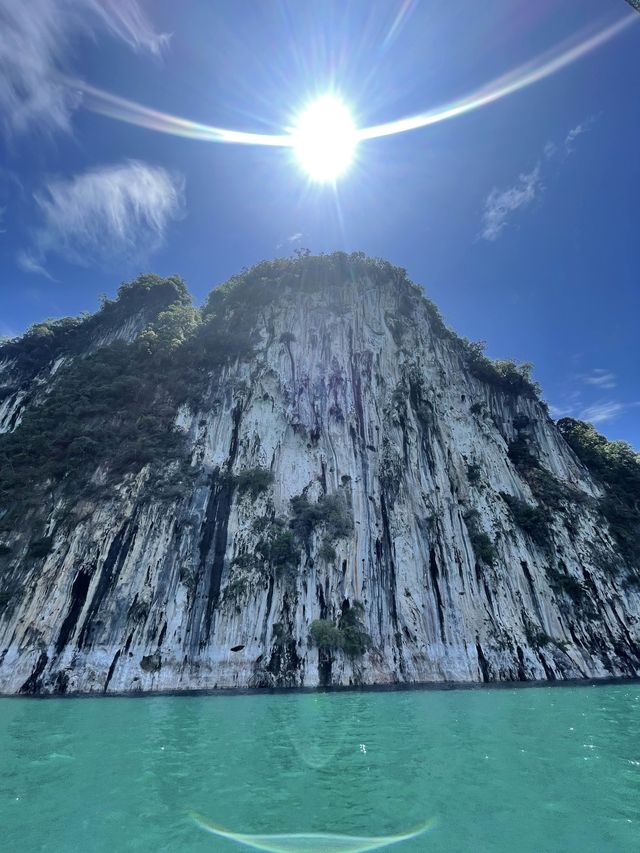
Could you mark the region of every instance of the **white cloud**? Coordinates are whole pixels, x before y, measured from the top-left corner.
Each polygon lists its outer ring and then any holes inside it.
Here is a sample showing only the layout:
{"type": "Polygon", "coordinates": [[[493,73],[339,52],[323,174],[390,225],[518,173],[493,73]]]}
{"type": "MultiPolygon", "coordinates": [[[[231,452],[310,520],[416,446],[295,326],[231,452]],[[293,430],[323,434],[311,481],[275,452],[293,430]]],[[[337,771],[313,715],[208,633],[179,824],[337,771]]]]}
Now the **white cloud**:
{"type": "Polygon", "coordinates": [[[154,31],[138,0],[0,0],[0,109],[7,130],[22,131],[35,125],[43,130],[68,129],[71,111],[79,104],[80,95],[64,85],[62,74],[68,70],[73,44],[78,36],[96,37],[100,32],[106,32],[124,42],[134,50],[158,54],[168,38],[154,31]]]}
{"type": "Polygon", "coordinates": [[[515,184],[507,189],[501,190],[493,188],[486,200],[483,216],[481,236],[484,240],[493,241],[497,240],[514,212],[531,204],[542,189],[540,178],[540,168],[538,164],[531,172],[521,174],[515,184]]]}
{"type": "Polygon", "coordinates": [[[304,234],[301,232],[295,232],[295,233],[287,237],[275,246],[277,250],[282,248],[288,244],[292,244],[298,242],[303,238],[304,234]]]}
{"type": "Polygon", "coordinates": [[[549,412],[552,418],[556,420],[563,417],[572,417],[595,424],[613,421],[629,409],[640,406],[640,401],[634,402],[622,402],[614,400],[601,400],[586,406],[578,402],[569,402],[564,405],[549,405],[549,412]]]}
{"type": "MultiPolygon", "coordinates": [[[[542,171],[550,169],[549,161],[557,160],[559,149],[555,142],[550,140],[544,145],[541,160],[531,172],[521,174],[513,185],[503,190],[493,187],[485,202],[482,220],[482,227],[479,237],[492,242],[497,240],[506,227],[513,213],[519,209],[529,206],[544,188],[542,182],[542,171]]],[[[564,141],[564,159],[572,153],[574,140],[582,134],[586,133],[601,116],[593,115],[569,130],[564,141]]]]}
{"type": "Polygon", "coordinates": [[[579,419],[596,424],[613,420],[623,413],[629,406],[635,404],[626,404],[615,401],[601,401],[587,407],[580,412],[579,419]]]}
{"type": "Polygon", "coordinates": [[[615,374],[608,370],[599,368],[593,370],[590,374],[584,375],[582,378],[585,383],[599,387],[608,389],[616,387],[616,378],[615,374]]]}
{"type": "Polygon", "coordinates": [[[28,252],[21,249],[16,256],[16,260],[17,266],[25,272],[30,273],[40,274],[52,281],[56,281],[56,279],[37,261],[35,257],[28,252]]]}
{"type": "Polygon", "coordinates": [[[41,217],[41,225],[34,231],[32,249],[18,255],[18,263],[25,271],[45,273],[44,264],[48,256],[54,252],[79,265],[108,264],[114,260],[135,260],[148,255],[162,244],[167,224],[182,215],[184,182],[181,176],[172,175],[162,168],[131,160],[121,164],[96,168],[66,180],[58,179],[47,182],[45,189],[34,195],[41,217]]]}
{"type": "Polygon", "coordinates": [[[593,125],[598,119],[600,115],[593,115],[577,125],[568,132],[564,141],[565,152],[568,154],[572,153],[573,149],[573,144],[577,137],[589,131],[593,125]]]}

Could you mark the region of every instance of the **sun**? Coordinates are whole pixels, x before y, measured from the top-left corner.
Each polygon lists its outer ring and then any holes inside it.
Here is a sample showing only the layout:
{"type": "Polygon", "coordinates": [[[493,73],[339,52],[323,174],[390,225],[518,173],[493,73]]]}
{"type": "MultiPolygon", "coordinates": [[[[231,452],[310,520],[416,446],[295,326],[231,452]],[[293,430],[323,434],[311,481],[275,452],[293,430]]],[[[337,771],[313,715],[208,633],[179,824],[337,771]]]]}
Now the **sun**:
{"type": "Polygon", "coordinates": [[[298,163],[313,181],[321,183],[333,181],[346,171],[352,161],[357,143],[357,136],[355,124],[349,110],[340,99],[332,95],[326,95],[311,103],[300,115],[292,131],[292,146],[298,163]]]}

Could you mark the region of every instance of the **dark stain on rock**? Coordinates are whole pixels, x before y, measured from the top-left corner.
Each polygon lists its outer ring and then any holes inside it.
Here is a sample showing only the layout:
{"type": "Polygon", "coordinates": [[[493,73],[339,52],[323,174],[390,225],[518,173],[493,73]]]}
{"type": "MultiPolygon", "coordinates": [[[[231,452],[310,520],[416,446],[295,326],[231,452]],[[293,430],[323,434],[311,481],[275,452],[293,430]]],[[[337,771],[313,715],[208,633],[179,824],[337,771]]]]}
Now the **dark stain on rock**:
{"type": "Polygon", "coordinates": [[[43,651],[40,655],[32,672],[28,679],[24,682],[19,691],[22,694],[35,694],[40,692],[42,674],[48,662],[48,655],[43,651]]]}
{"type": "Polygon", "coordinates": [[[431,546],[429,554],[429,571],[432,585],[435,593],[437,604],[441,638],[444,644],[446,641],[444,622],[444,608],[439,585],[439,573],[435,550],[434,546],[431,546]]]}
{"type": "Polygon", "coordinates": [[[524,657],[522,648],[518,645],[516,648],[517,652],[517,656],[518,662],[517,666],[518,680],[522,681],[526,681],[527,677],[524,664],[524,657]]]}
{"type": "Polygon", "coordinates": [[[131,544],[137,533],[138,528],[137,524],[125,523],[115,536],[100,571],[100,575],[81,630],[78,637],[77,648],[83,648],[90,644],[92,638],[93,628],[98,626],[93,624],[96,616],[108,591],[116,582],[123,563],[129,552],[131,544]]]}
{"type": "Polygon", "coordinates": [[[108,671],[103,690],[106,693],[110,682],[112,678],[119,658],[121,653],[121,649],[118,649],[115,654],[108,671]]]}
{"type": "Polygon", "coordinates": [[[90,574],[81,569],[74,580],[71,591],[71,602],[66,616],[60,629],[55,645],[55,654],[59,655],[61,651],[65,648],[75,628],[85,603],[90,585],[90,574]]]}
{"type": "Polygon", "coordinates": [[[140,662],[140,667],[143,671],[155,673],[161,669],[162,661],[160,653],[156,651],[155,653],[151,655],[143,656],[140,662]]]}
{"type": "Polygon", "coordinates": [[[489,664],[484,654],[481,645],[477,640],[476,644],[476,648],[479,666],[481,671],[482,675],[483,682],[487,683],[491,681],[490,670],[489,664]]]}

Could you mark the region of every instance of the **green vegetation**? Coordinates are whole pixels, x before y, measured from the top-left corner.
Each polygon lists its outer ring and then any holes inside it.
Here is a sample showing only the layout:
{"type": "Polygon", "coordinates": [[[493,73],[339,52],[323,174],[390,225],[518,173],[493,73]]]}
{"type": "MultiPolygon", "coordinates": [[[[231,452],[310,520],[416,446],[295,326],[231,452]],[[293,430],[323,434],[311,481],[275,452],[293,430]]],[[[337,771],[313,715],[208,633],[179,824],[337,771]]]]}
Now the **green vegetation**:
{"type": "Polygon", "coordinates": [[[371,647],[372,642],[371,638],[365,629],[363,621],[364,613],[364,606],[359,602],[355,601],[350,607],[343,607],[338,626],[338,630],[342,633],[341,649],[350,657],[360,657],[371,647]]]}
{"type": "Polygon", "coordinates": [[[340,648],[342,639],[341,633],[334,623],[328,620],[320,619],[313,621],[310,626],[309,635],[309,640],[312,645],[325,650],[336,650],[340,648]]]}
{"type": "Polygon", "coordinates": [[[541,466],[537,458],[530,452],[528,438],[520,431],[518,435],[509,445],[508,452],[509,457],[528,484],[535,498],[542,504],[549,508],[560,511],[565,508],[564,504],[568,499],[578,503],[582,498],[582,493],[575,489],[570,489],[549,471],[541,466]]]}
{"type": "Polygon", "coordinates": [[[481,524],[480,516],[477,510],[473,509],[467,512],[464,517],[469,537],[475,556],[477,560],[484,563],[489,566],[493,566],[497,557],[497,552],[494,543],[487,533],[482,529],[481,524]]]}
{"type": "Polygon", "coordinates": [[[476,463],[468,463],[467,466],[467,477],[468,481],[471,486],[478,486],[481,482],[481,474],[482,470],[480,465],[476,463]]]}
{"type": "Polygon", "coordinates": [[[566,571],[562,571],[552,566],[546,566],[546,573],[551,587],[555,592],[565,594],[578,606],[582,605],[587,594],[585,586],[566,571]]]}
{"type": "Polygon", "coordinates": [[[519,364],[511,360],[491,360],[484,353],[486,345],[484,341],[472,342],[464,338],[457,338],[463,358],[470,373],[482,381],[492,385],[509,394],[518,395],[538,400],[540,393],[540,386],[530,377],[533,366],[529,363],[523,363],[519,364]]]}
{"type": "Polygon", "coordinates": [[[318,557],[326,561],[327,562],[331,562],[335,561],[337,557],[337,553],[330,540],[326,537],[322,542],[320,547],[318,551],[318,557]]]}
{"type": "Polygon", "coordinates": [[[256,547],[256,555],[245,559],[252,562],[251,568],[255,568],[259,565],[265,565],[274,571],[276,575],[288,581],[293,580],[301,558],[301,549],[292,531],[287,528],[287,520],[283,518],[276,518],[271,521],[265,519],[264,524],[254,525],[254,529],[262,535],[256,547]]]}
{"type": "Polygon", "coordinates": [[[233,316],[238,330],[250,327],[254,314],[262,310],[284,289],[289,287],[305,292],[335,288],[335,295],[332,307],[339,312],[345,296],[344,289],[345,282],[367,277],[374,285],[390,281],[395,283],[398,296],[397,317],[390,319],[395,338],[401,339],[395,325],[400,318],[402,323],[412,322],[421,310],[425,313],[435,334],[449,340],[457,346],[471,374],[509,394],[539,399],[540,388],[531,377],[532,366],[528,363],[518,364],[510,360],[493,361],[484,354],[485,342],[471,342],[457,335],[446,326],[438,309],[424,294],[422,288],[411,282],[403,268],[395,267],[383,259],[366,257],[362,252],[313,255],[301,252],[292,258],[283,258],[262,262],[234,277],[211,293],[203,309],[205,319],[211,314],[228,317],[233,316]],[[253,311],[246,311],[248,305],[253,311]]]}
{"type": "Polygon", "coordinates": [[[507,505],[517,525],[528,534],[536,544],[542,547],[548,546],[549,538],[550,514],[546,508],[531,505],[527,502],[505,492],[500,492],[501,496],[507,505]]]}
{"type": "Polygon", "coordinates": [[[532,648],[537,649],[542,648],[554,642],[552,637],[546,633],[542,627],[536,624],[529,619],[525,619],[524,625],[525,635],[528,643],[532,648]]]}
{"type": "Polygon", "coordinates": [[[317,503],[311,503],[305,495],[294,496],[290,502],[293,517],[291,521],[291,528],[303,543],[307,543],[318,526],[324,525],[329,541],[348,536],[353,528],[353,522],[344,498],[340,493],[322,496],[317,503]]]}
{"type": "MultiPolygon", "coordinates": [[[[14,360],[22,377],[34,376],[62,356],[73,357],[61,366],[45,397],[27,410],[16,432],[0,436],[0,514],[5,510],[0,526],[8,530],[23,513],[41,514],[56,498],[102,497],[113,493],[113,486],[149,467],[146,492],[165,499],[179,499],[191,482],[185,435],[174,427],[179,406],[186,404],[196,409],[227,364],[252,357],[259,318],[283,291],[308,292],[326,291],[329,306],[339,314],[350,305],[349,282],[366,279],[374,286],[391,282],[397,295],[396,315],[408,329],[418,316],[426,316],[435,335],[453,342],[471,371],[512,394],[536,395],[527,367],[487,360],[481,344],[472,344],[458,337],[446,327],[437,309],[407,277],[405,270],[357,252],[315,256],[301,251],[296,257],[260,263],[212,291],[201,311],[193,308],[184,282],[177,277],[161,278],[149,273],[119,287],[116,300],[105,299],[96,314],[35,324],[22,338],[0,344],[0,359],[14,360]],[[117,341],[100,347],[124,324],[132,322],[141,330],[134,342],[117,341]]],[[[318,526],[324,526],[328,544],[322,555],[328,560],[332,541],[351,532],[352,522],[340,496],[328,496],[314,505],[301,496],[292,502],[292,531],[304,543],[318,526]]],[[[240,472],[237,489],[254,497],[267,487],[267,474],[240,472]]],[[[294,339],[289,331],[280,337],[287,345],[294,339]]],[[[5,386],[0,394],[12,394],[17,388],[5,386]]]]}
{"type": "Polygon", "coordinates": [[[513,440],[509,443],[508,450],[509,457],[515,466],[519,469],[521,473],[538,466],[538,460],[530,453],[528,441],[524,435],[520,434],[513,440]]]}
{"type": "Polygon", "coordinates": [[[0,436],[0,504],[14,512],[40,505],[44,494],[61,487],[67,495],[77,495],[89,486],[91,477],[98,468],[102,468],[110,481],[119,480],[124,474],[138,471],[149,462],[159,463],[178,457],[184,439],[172,428],[176,409],[166,394],[160,394],[160,376],[154,365],[135,346],[117,342],[84,359],[77,359],[60,378],[42,404],[27,410],[17,431],[0,436]]]}
{"type": "MultiPolygon", "coordinates": [[[[98,314],[76,321],[58,321],[33,328],[23,339],[2,346],[0,356],[15,358],[24,369],[38,370],[55,355],[87,345],[107,328],[111,328],[140,312],[151,320],[133,342],[114,341],[85,357],[78,357],[59,371],[58,378],[41,404],[27,410],[16,432],[0,435],[0,507],[8,508],[1,525],[6,528],[19,514],[42,507],[48,495],[78,498],[82,495],[98,497],[126,476],[135,474],[148,464],[153,468],[147,485],[157,498],[178,499],[191,479],[183,434],[173,426],[179,405],[200,401],[211,380],[212,372],[232,360],[251,354],[251,344],[241,332],[231,334],[224,319],[210,312],[203,323],[199,312],[189,305],[185,285],[177,278],[161,279],[156,276],[141,276],[130,284],[122,285],[114,302],[106,300],[98,314]]],[[[241,486],[254,493],[261,488],[259,473],[250,478],[241,478],[241,486]]]]}
{"type": "Polygon", "coordinates": [[[292,533],[287,530],[282,530],[277,533],[269,543],[268,558],[271,563],[278,572],[285,573],[297,567],[300,559],[300,550],[292,533]]]}
{"type": "Polygon", "coordinates": [[[513,425],[515,429],[519,432],[526,429],[531,423],[530,418],[526,415],[522,413],[518,413],[513,419],[513,425]]]}
{"type": "Polygon", "coordinates": [[[252,500],[256,500],[259,495],[268,489],[273,482],[273,473],[267,469],[257,467],[250,469],[245,469],[234,476],[234,482],[240,495],[249,494],[252,500]]]}
{"type": "Polygon", "coordinates": [[[4,342],[0,347],[0,359],[15,359],[24,376],[32,376],[61,356],[77,354],[90,345],[96,338],[141,313],[141,325],[152,322],[158,313],[175,303],[188,305],[190,300],[185,283],[175,275],[165,279],[153,274],[143,274],[131,283],[125,283],[120,286],[115,301],[103,298],[100,310],[91,316],[86,314],[73,318],[69,317],[35,324],[21,337],[4,342]]]}
{"type": "Polygon", "coordinates": [[[343,609],[337,626],[331,621],[322,619],[313,621],[310,626],[309,639],[311,644],[321,649],[328,650],[341,650],[348,656],[352,658],[360,657],[372,646],[372,641],[363,624],[364,608],[362,604],[356,601],[350,607],[347,603],[343,609]]]}
{"type": "Polygon", "coordinates": [[[563,418],[557,425],[565,439],[581,461],[605,488],[606,494],[600,503],[600,508],[623,555],[631,567],[640,570],[640,456],[628,443],[621,441],[609,441],[590,424],[571,418],[563,418]]]}

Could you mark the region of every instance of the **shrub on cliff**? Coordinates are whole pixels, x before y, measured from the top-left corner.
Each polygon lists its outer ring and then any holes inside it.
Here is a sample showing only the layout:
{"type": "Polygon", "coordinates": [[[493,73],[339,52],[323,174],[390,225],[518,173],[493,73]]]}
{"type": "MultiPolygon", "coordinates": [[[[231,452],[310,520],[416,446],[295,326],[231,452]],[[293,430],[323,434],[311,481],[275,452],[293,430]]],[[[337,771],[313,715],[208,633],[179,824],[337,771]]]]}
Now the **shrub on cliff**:
{"type": "Polygon", "coordinates": [[[250,468],[237,473],[233,479],[240,495],[249,494],[254,501],[260,493],[267,490],[273,482],[273,475],[270,470],[258,467],[250,468]]]}
{"type": "Polygon", "coordinates": [[[595,478],[604,485],[607,494],[600,502],[601,510],[608,522],[612,533],[629,565],[640,571],[640,455],[625,441],[609,441],[590,424],[571,418],[564,418],[558,421],[557,426],[569,445],[595,478]]]}
{"type": "Polygon", "coordinates": [[[550,516],[547,509],[539,506],[534,506],[516,496],[503,492],[499,493],[509,508],[510,512],[518,526],[530,536],[535,543],[543,547],[549,545],[550,525],[550,516]]]}
{"type": "Polygon", "coordinates": [[[312,645],[325,650],[341,650],[348,656],[353,658],[362,656],[372,645],[372,641],[363,624],[364,607],[359,601],[352,604],[344,606],[337,627],[332,621],[321,619],[313,621],[310,626],[309,639],[312,645]]]}
{"type": "Polygon", "coordinates": [[[291,521],[291,527],[296,534],[303,542],[307,542],[318,525],[324,525],[330,541],[349,535],[353,528],[353,522],[344,498],[339,492],[321,497],[319,501],[312,504],[305,495],[294,496],[290,502],[293,517],[291,521]]]}

